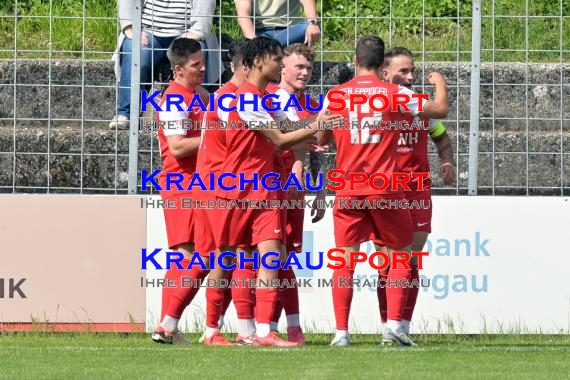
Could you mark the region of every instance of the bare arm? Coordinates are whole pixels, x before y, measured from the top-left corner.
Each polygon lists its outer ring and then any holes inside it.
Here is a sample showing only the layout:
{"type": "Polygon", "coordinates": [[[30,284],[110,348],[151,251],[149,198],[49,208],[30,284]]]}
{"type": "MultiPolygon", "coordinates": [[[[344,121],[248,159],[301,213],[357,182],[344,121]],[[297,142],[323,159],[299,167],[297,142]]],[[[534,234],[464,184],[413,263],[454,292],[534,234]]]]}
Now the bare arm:
{"type": "Polygon", "coordinates": [[[428,79],[429,83],[435,85],[435,95],[433,101],[428,101],[423,105],[423,110],[420,115],[428,118],[439,119],[447,117],[449,110],[449,106],[448,95],[445,80],[442,75],[436,72],[432,72],[434,73],[429,74],[428,79]]]}
{"type": "Polygon", "coordinates": [[[442,163],[439,171],[439,175],[445,185],[449,185],[453,184],[456,180],[456,170],[454,162],[453,150],[451,142],[448,135],[445,131],[437,137],[431,137],[437,147],[438,155],[442,163]]]}
{"type": "Polygon", "coordinates": [[[331,140],[332,136],[332,130],[321,130],[316,134],[317,140],[317,145],[323,146],[329,144],[331,140]]]}
{"type": "MultiPolygon", "coordinates": [[[[313,45],[319,40],[321,33],[319,25],[313,25],[309,24],[307,27],[305,39],[304,43],[308,44],[309,48],[313,45]]],[[[304,9],[304,13],[308,21],[311,20],[317,20],[318,16],[316,8],[316,4],[315,0],[299,0],[302,4],[304,9]]]]}
{"type": "Polygon", "coordinates": [[[450,140],[449,136],[445,131],[444,134],[436,138],[432,138],[437,148],[439,159],[444,163],[450,163],[454,166],[454,158],[452,144],[450,140]]]}
{"type": "Polygon", "coordinates": [[[235,0],[236,11],[238,18],[238,23],[240,27],[245,38],[251,39],[255,38],[255,30],[254,25],[251,18],[252,12],[252,2],[249,0],[235,0]]]}
{"type": "Polygon", "coordinates": [[[216,5],[216,0],[192,0],[192,9],[186,9],[190,19],[187,32],[187,38],[193,38],[197,40],[202,40],[211,32],[216,5]]]}
{"type": "Polygon", "coordinates": [[[172,154],[177,160],[188,157],[197,153],[200,142],[200,137],[187,137],[180,135],[172,135],[166,137],[169,148],[172,154]]]}

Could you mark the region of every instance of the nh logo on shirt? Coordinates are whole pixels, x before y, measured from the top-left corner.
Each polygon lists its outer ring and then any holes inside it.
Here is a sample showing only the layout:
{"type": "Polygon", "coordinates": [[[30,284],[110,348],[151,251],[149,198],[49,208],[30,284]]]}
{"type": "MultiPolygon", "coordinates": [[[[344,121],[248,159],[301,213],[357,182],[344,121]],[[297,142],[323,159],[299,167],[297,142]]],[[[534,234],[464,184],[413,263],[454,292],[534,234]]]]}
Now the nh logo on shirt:
{"type": "Polygon", "coordinates": [[[398,143],[398,145],[406,145],[417,144],[419,141],[419,132],[415,131],[417,132],[410,132],[400,133],[400,137],[398,143]]]}

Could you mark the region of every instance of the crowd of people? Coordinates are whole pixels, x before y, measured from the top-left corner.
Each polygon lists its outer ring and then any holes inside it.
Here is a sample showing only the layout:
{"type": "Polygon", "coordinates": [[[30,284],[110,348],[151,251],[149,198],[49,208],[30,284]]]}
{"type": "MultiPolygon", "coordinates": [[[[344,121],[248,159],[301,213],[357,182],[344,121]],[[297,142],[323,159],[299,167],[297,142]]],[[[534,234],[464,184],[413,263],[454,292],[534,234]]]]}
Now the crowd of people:
{"type": "MultiPolygon", "coordinates": [[[[215,92],[216,97],[232,92],[236,99],[225,97],[223,107],[217,103],[206,112],[195,112],[188,107],[206,79],[209,63],[204,50],[204,20],[198,21],[180,36],[167,35],[167,28],[177,28],[174,18],[170,26],[154,27],[152,34],[145,29],[143,43],[169,46],[166,54],[175,76],[164,93],[183,96],[182,110],[156,112],[157,121],[191,120],[197,123],[235,123],[246,126],[254,122],[281,123],[282,129],[259,128],[219,129],[182,128],[182,121],[174,128],[158,129],[163,168],[158,179],[160,186],[166,190],[166,172],[183,174],[182,190],[160,192],[163,199],[178,202],[183,198],[202,200],[287,200],[305,198],[304,191],[269,191],[249,183],[235,189],[217,188],[211,191],[189,186],[194,173],[199,173],[209,190],[208,173],[241,173],[248,179],[276,172],[283,181],[293,173],[303,184],[306,155],[311,157],[310,170],[315,177],[319,171],[324,172],[322,154],[333,140],[336,147],[336,167],[344,170],[347,180],[351,173],[361,173],[369,177],[378,173],[429,173],[428,136],[435,142],[442,163],[439,172],[444,184],[453,184],[456,175],[451,144],[441,119],[448,115],[448,100],[445,79],[435,71],[426,78],[435,88],[434,98],[428,100],[412,96],[415,71],[412,53],[404,48],[393,48],[385,53],[384,41],[377,36],[365,36],[358,41],[354,59],[356,77],[332,89],[352,93],[409,95],[406,106],[390,106],[387,111],[378,112],[363,104],[336,112],[327,111],[327,102],[320,112],[312,112],[305,93],[310,80],[315,56],[311,46],[319,37],[314,1],[256,1],[236,0],[237,15],[299,14],[301,4],[305,9],[306,23],[282,17],[239,19],[245,38],[230,47],[232,78],[215,92]],[[371,121],[415,122],[424,127],[414,130],[348,129],[339,127],[345,119],[360,123],[371,121]],[[284,101],[294,95],[302,109],[268,111],[251,100],[269,93],[284,101]],[[287,127],[299,120],[306,121],[308,127],[294,130],[287,127]],[[327,122],[328,129],[317,128],[327,122]]],[[[182,277],[214,279],[260,280],[257,287],[241,286],[235,287],[211,286],[206,288],[206,328],[202,343],[210,345],[296,346],[306,344],[300,318],[298,287],[270,285],[274,279],[290,282],[296,277],[292,268],[269,269],[261,264],[257,270],[249,260],[231,271],[214,264],[212,271],[189,263],[194,252],[199,252],[209,269],[212,251],[216,259],[224,252],[244,252],[247,258],[272,252],[278,252],[282,261],[302,250],[304,209],[265,209],[248,207],[221,209],[177,208],[164,210],[169,249],[185,256],[180,266],[172,264],[165,276],[180,285],[182,277]],[[225,312],[233,300],[238,319],[236,340],[232,342],[222,334],[225,312]],[[287,340],[279,335],[276,325],[284,309],[287,321],[287,340]]],[[[358,252],[362,243],[372,240],[377,251],[386,252],[390,262],[378,273],[388,286],[378,287],[379,321],[384,325],[382,344],[415,345],[408,334],[418,294],[418,287],[389,286],[419,279],[418,262],[413,258],[408,265],[391,265],[401,252],[422,251],[431,228],[432,209],[380,209],[340,208],[336,201],[333,214],[335,247],[346,254],[346,267],[333,270],[332,301],[336,323],[336,333],[331,346],[346,346],[350,344],[348,324],[353,291],[351,284],[355,269],[348,252],[358,252]]],[[[182,314],[198,292],[199,287],[163,287],[160,323],[152,335],[154,342],[174,344],[187,343],[178,328],[182,314]]],[[[409,191],[389,186],[379,190],[364,183],[337,191],[336,196],[361,201],[431,200],[431,180],[427,177],[408,183],[409,191]]],[[[146,0],[143,11],[143,26],[147,7],[186,5],[184,0],[146,0]]],[[[123,28],[122,52],[129,49],[129,25],[123,28]]],[[[322,219],[326,210],[316,207],[313,211],[313,224],[322,219]]],[[[114,120],[116,128],[122,120],[120,113],[114,120]]],[[[233,183],[229,177],[226,186],[231,187],[233,183]]],[[[324,199],[324,191],[316,195],[324,199]]]]}

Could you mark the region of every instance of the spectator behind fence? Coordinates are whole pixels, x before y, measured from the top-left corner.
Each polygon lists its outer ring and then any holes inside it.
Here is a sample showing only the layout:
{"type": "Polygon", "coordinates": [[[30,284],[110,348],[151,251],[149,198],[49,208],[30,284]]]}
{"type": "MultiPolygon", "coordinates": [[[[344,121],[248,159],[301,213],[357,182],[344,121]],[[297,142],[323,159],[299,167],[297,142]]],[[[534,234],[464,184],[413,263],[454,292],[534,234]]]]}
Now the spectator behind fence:
{"type": "MultiPolygon", "coordinates": [[[[218,40],[211,32],[216,4],[216,0],[142,0],[142,21],[140,78],[141,84],[145,83],[147,88],[152,76],[153,71],[166,57],[166,51],[170,46],[173,40],[180,37],[190,38],[199,41],[203,51],[207,49],[211,51],[204,52],[207,65],[206,82],[215,83],[220,76],[219,49],[218,40]]],[[[120,25],[122,31],[118,38],[117,50],[113,57],[115,64],[115,73],[119,82],[119,89],[117,114],[110,123],[111,128],[125,129],[129,127],[131,87],[132,44],[134,11],[136,2],[141,0],[118,0],[120,25]]]]}
{"type": "Polygon", "coordinates": [[[287,46],[294,43],[305,43],[311,46],[319,40],[321,34],[318,19],[315,0],[234,0],[236,5],[237,19],[245,38],[251,39],[257,36],[267,36],[277,39],[283,47],[287,46]],[[306,20],[302,20],[301,11],[303,8],[306,20]],[[252,19],[252,9],[253,11],[253,22],[252,19]]]}

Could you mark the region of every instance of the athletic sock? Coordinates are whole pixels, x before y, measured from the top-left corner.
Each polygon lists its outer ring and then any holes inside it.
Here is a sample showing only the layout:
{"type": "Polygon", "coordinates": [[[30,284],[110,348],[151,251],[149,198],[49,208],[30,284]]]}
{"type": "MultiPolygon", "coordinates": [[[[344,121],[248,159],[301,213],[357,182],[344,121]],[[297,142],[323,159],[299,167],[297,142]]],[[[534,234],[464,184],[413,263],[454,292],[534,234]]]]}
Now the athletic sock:
{"type": "Polygon", "coordinates": [[[251,263],[247,263],[243,269],[237,269],[233,271],[233,278],[238,285],[231,288],[231,292],[238,319],[254,319],[255,295],[255,289],[249,287],[249,280],[256,280],[256,273],[253,269],[253,265],[251,263]]]}
{"type": "Polygon", "coordinates": [[[379,309],[381,318],[381,323],[386,325],[387,319],[387,308],[386,289],[388,277],[388,272],[378,271],[379,275],[379,281],[377,289],[377,296],[379,305],[379,309]]]}
{"type": "Polygon", "coordinates": [[[233,271],[232,278],[237,281],[238,286],[231,287],[231,293],[238,319],[238,335],[245,337],[249,337],[254,335],[256,330],[255,325],[254,313],[255,301],[255,289],[249,287],[249,280],[256,278],[256,273],[252,263],[246,263],[243,269],[239,269],[239,267],[233,271]]]}
{"type": "MultiPolygon", "coordinates": [[[[179,272],[186,270],[184,269],[178,269],[176,263],[171,263],[170,269],[167,270],[164,278],[167,284],[169,280],[175,280],[176,287],[162,287],[162,296],[161,313],[160,320],[163,320],[168,309],[168,306],[171,299],[173,293],[176,288],[182,284],[179,284],[179,280],[182,276],[179,272]]],[[[184,268],[188,266],[191,261],[187,259],[183,259],[180,264],[184,268]]]]}
{"type": "MultiPolygon", "coordinates": [[[[224,299],[222,315],[223,316],[225,315],[228,308],[232,301],[232,290],[230,286],[224,288],[224,299]]],[[[230,274],[229,278],[231,279],[232,277],[230,274]]]]}
{"type": "MultiPolygon", "coordinates": [[[[414,285],[413,287],[409,287],[408,292],[408,296],[405,309],[403,315],[403,320],[411,321],[417,300],[418,295],[419,291],[419,285],[417,286],[414,285]]],[[[411,279],[410,283],[415,280],[419,283],[419,272],[418,268],[412,267],[411,272],[411,279]]]]}
{"type": "Polygon", "coordinates": [[[167,308],[166,314],[172,317],[180,319],[184,310],[190,303],[198,292],[200,288],[196,280],[202,281],[210,271],[208,270],[203,270],[198,265],[190,269],[179,271],[178,286],[172,293],[167,308]],[[186,287],[181,287],[181,277],[188,277],[192,278],[192,286],[186,287]]]}
{"type": "Polygon", "coordinates": [[[338,330],[337,328],[334,340],[336,340],[340,339],[344,337],[348,337],[349,335],[348,330],[338,330]]]}
{"type": "Polygon", "coordinates": [[[257,329],[256,334],[259,338],[263,338],[270,334],[270,324],[266,323],[257,323],[257,329]]]}
{"type": "Polygon", "coordinates": [[[296,276],[292,268],[288,268],[287,270],[281,269],[279,275],[279,279],[281,284],[285,284],[285,286],[281,286],[279,290],[279,297],[285,311],[286,315],[299,314],[299,296],[298,287],[292,285],[296,279],[296,276]]]}
{"type": "Polygon", "coordinates": [[[290,327],[300,326],[300,321],[299,314],[292,314],[286,316],[287,320],[287,326],[290,327]]]}
{"type": "Polygon", "coordinates": [[[397,269],[391,267],[388,274],[386,294],[387,302],[387,316],[388,320],[401,321],[404,315],[403,314],[407,304],[407,300],[409,292],[409,287],[399,286],[402,285],[403,280],[407,280],[409,282],[411,270],[403,268],[401,263],[397,269]]]}
{"type": "MultiPolygon", "coordinates": [[[[256,314],[255,319],[258,324],[267,324],[267,328],[270,329],[270,323],[275,311],[275,305],[277,301],[278,295],[278,290],[273,288],[256,288],[256,314]]],[[[262,334],[257,336],[263,336],[262,334]]]]}
{"type": "MultiPolygon", "coordinates": [[[[281,316],[283,309],[283,305],[279,299],[278,299],[276,303],[275,310],[272,319],[272,323],[271,321],[272,326],[271,329],[274,329],[273,324],[278,325],[279,320],[281,316]]],[[[281,294],[279,294],[279,297],[281,297],[281,294]]]]}
{"type": "Polygon", "coordinates": [[[237,333],[242,337],[246,338],[255,335],[256,331],[255,320],[252,318],[248,319],[238,319],[237,328],[237,333]]]}
{"type": "Polygon", "coordinates": [[[348,330],[348,323],[352,299],[353,295],[352,280],[355,271],[345,267],[341,269],[337,269],[333,271],[333,284],[332,293],[334,310],[337,330],[348,330]]]}
{"type": "Polygon", "coordinates": [[[397,333],[399,333],[404,332],[402,324],[402,322],[398,320],[394,320],[388,319],[387,323],[387,327],[393,331],[397,333]]]}
{"type": "Polygon", "coordinates": [[[217,328],[210,327],[206,327],[205,337],[207,338],[211,338],[215,333],[219,331],[220,330],[216,327],[217,328]]]}
{"type": "Polygon", "coordinates": [[[179,318],[175,318],[168,315],[165,315],[165,316],[160,324],[163,329],[169,332],[174,332],[178,330],[178,328],[179,318]]]}
{"type": "Polygon", "coordinates": [[[212,328],[218,328],[218,324],[220,320],[222,314],[224,302],[224,288],[208,287],[206,290],[206,299],[207,303],[206,308],[206,326],[212,328]]]}

